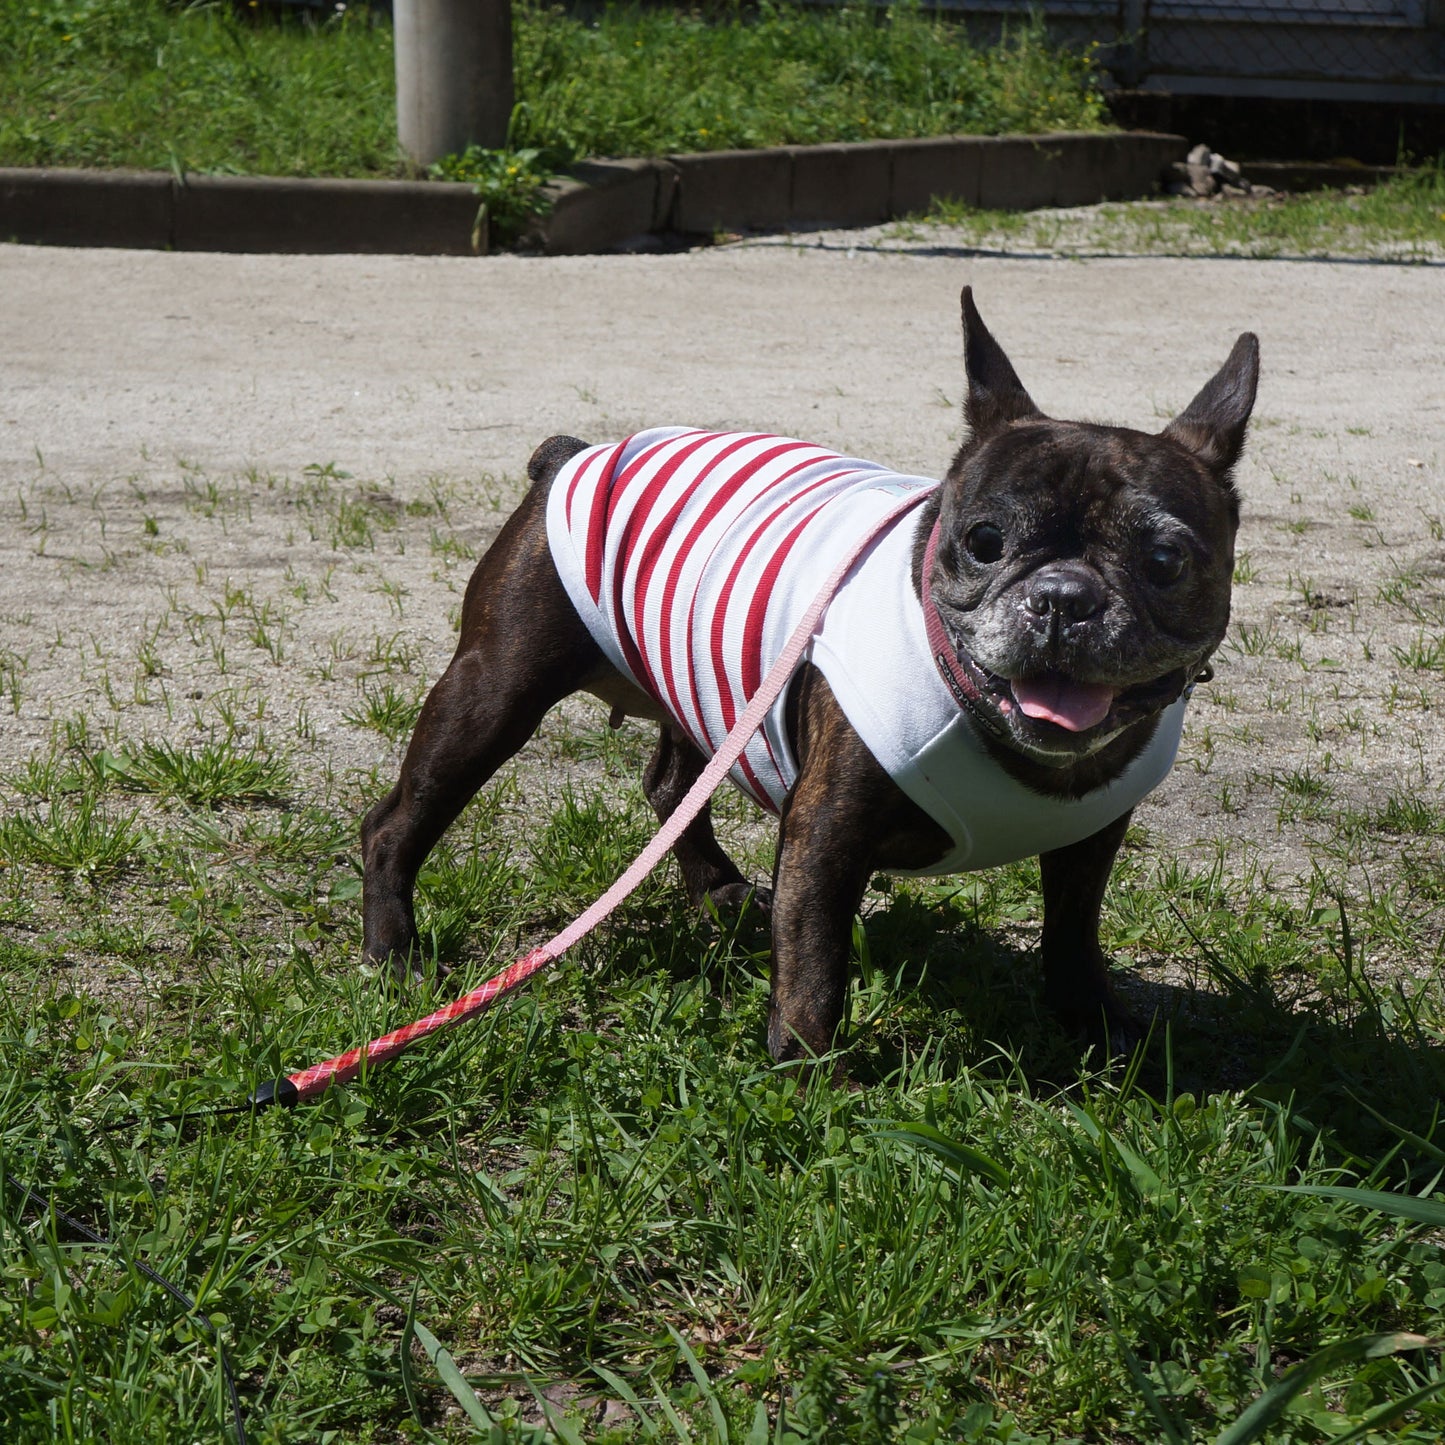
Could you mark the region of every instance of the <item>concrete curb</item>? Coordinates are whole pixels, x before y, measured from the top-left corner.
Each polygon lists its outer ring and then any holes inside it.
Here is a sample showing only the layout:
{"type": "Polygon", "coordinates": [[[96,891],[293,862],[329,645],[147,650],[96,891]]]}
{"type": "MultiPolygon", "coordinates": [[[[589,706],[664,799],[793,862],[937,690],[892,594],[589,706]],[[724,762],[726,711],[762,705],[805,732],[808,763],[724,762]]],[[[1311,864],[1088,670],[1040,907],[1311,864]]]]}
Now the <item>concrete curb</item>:
{"type": "Polygon", "coordinates": [[[485,247],[485,234],[472,241],[480,202],[469,184],[425,182],[190,176],[181,181],[164,172],[0,169],[0,239],[43,244],[237,252],[471,254],[485,247]]]}
{"type": "MultiPolygon", "coordinates": [[[[550,255],[607,252],[650,232],[696,234],[815,225],[864,225],[923,210],[936,195],[995,210],[1077,205],[1151,194],[1165,165],[1183,158],[1189,145],[1183,137],[1148,131],[883,141],[587,162],[549,189],[552,208],[530,235],[531,244],[550,255]]],[[[153,172],[0,169],[0,239],[32,243],[237,252],[475,254],[485,250],[486,236],[475,232],[479,201],[464,183],[192,176],[181,179],[153,172]]]]}
{"type": "Polygon", "coordinates": [[[983,137],[964,136],[672,155],[657,160],[594,161],[578,176],[551,186],[552,211],[531,234],[534,244],[550,254],[611,250],[645,233],[675,232],[692,234],[816,225],[865,225],[923,210],[937,196],[979,207],[1005,210],[1078,205],[1153,194],[1165,167],[1188,152],[1186,138],[1152,131],[983,137]]]}

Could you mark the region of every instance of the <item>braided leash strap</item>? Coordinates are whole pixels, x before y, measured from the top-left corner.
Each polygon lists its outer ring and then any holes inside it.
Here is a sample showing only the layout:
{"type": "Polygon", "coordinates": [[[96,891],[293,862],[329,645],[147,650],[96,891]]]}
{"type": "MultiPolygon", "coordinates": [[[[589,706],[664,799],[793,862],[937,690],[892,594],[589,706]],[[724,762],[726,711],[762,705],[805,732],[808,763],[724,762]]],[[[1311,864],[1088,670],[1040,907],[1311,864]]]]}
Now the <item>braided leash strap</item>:
{"type": "Polygon", "coordinates": [[[798,624],[772,668],[722,744],[679,805],[630,866],[605,893],[568,926],[474,990],[417,1021],[328,1060],[258,1087],[249,1098],[256,1109],[275,1104],[289,1106],[319,1097],[334,1084],[350,1082],[363,1068],[389,1061],[427,1035],[471,1019],[554,961],[611,914],[652,870],[705,805],[743,751],[795,671],[832,598],[859,558],[896,520],[931,495],[932,488],[918,488],[884,513],[833,571],[798,624]]]}

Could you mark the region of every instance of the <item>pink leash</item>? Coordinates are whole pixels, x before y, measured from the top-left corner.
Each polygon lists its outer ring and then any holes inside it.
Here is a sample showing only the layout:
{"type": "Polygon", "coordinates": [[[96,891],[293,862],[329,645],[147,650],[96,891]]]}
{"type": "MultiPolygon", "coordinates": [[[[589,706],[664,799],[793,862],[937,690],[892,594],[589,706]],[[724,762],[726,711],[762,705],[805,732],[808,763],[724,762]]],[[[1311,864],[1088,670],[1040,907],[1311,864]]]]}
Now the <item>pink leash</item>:
{"type": "Polygon", "coordinates": [[[289,1107],[318,1097],[333,1085],[350,1081],[365,1067],[390,1061],[426,1035],[471,1019],[558,958],[612,913],[654,868],[704,806],[742,752],[795,671],[838,587],[867,548],[897,519],[932,494],[932,488],[920,488],[886,512],[829,576],[739,719],[680,804],[630,866],[605,893],[568,926],[474,990],[417,1021],[312,1067],[260,1085],[248,1100],[255,1109],[277,1104],[289,1107]]]}

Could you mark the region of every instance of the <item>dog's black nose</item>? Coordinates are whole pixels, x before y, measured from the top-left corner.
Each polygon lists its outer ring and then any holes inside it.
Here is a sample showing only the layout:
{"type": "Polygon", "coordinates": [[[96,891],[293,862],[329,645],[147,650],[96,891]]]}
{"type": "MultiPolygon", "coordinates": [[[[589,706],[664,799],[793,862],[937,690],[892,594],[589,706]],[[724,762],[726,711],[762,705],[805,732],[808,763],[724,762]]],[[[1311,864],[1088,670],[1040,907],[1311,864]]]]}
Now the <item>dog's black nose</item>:
{"type": "Polygon", "coordinates": [[[1103,608],[1106,600],[1103,587],[1092,571],[1081,564],[1066,564],[1049,567],[1035,574],[1027,584],[1024,597],[1024,606],[1039,619],[1054,617],[1064,622],[1079,622],[1093,616],[1103,608]]]}

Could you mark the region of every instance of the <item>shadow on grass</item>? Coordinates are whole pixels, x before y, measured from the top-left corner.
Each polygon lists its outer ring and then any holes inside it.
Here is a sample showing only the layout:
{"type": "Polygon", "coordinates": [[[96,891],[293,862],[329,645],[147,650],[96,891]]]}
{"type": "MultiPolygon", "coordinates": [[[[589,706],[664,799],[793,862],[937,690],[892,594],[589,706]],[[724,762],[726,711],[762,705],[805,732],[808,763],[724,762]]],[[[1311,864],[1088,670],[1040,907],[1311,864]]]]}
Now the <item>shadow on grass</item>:
{"type": "MultiPolygon", "coordinates": [[[[1421,1017],[1419,1002],[1402,988],[1379,989],[1358,973],[1309,1003],[1292,1002],[1269,978],[1246,976],[1196,942],[1199,979],[1183,984],[1160,981],[1138,971],[1116,970],[1118,994],[1135,1016],[1154,1025],[1136,1084],[1155,1097],[1240,1091],[1269,1108],[1283,1110],[1296,1130],[1325,1144],[1334,1163],[1367,1170],[1393,1152],[1394,1172],[1422,1185],[1439,1173],[1441,1145],[1435,1139],[1445,1088],[1445,1035],[1421,1017]]],[[[902,894],[868,921],[872,973],[891,995],[882,1015],[853,1030],[846,1064],[853,1079],[870,1086],[893,1077],[926,1040],[945,1072],[978,1067],[995,1048],[1017,1056],[1023,1075],[1040,1096],[1070,1089],[1097,1063],[1052,1017],[1042,1003],[1042,977],[1037,948],[1012,944],[996,926],[951,925],[935,908],[902,894]]]]}

